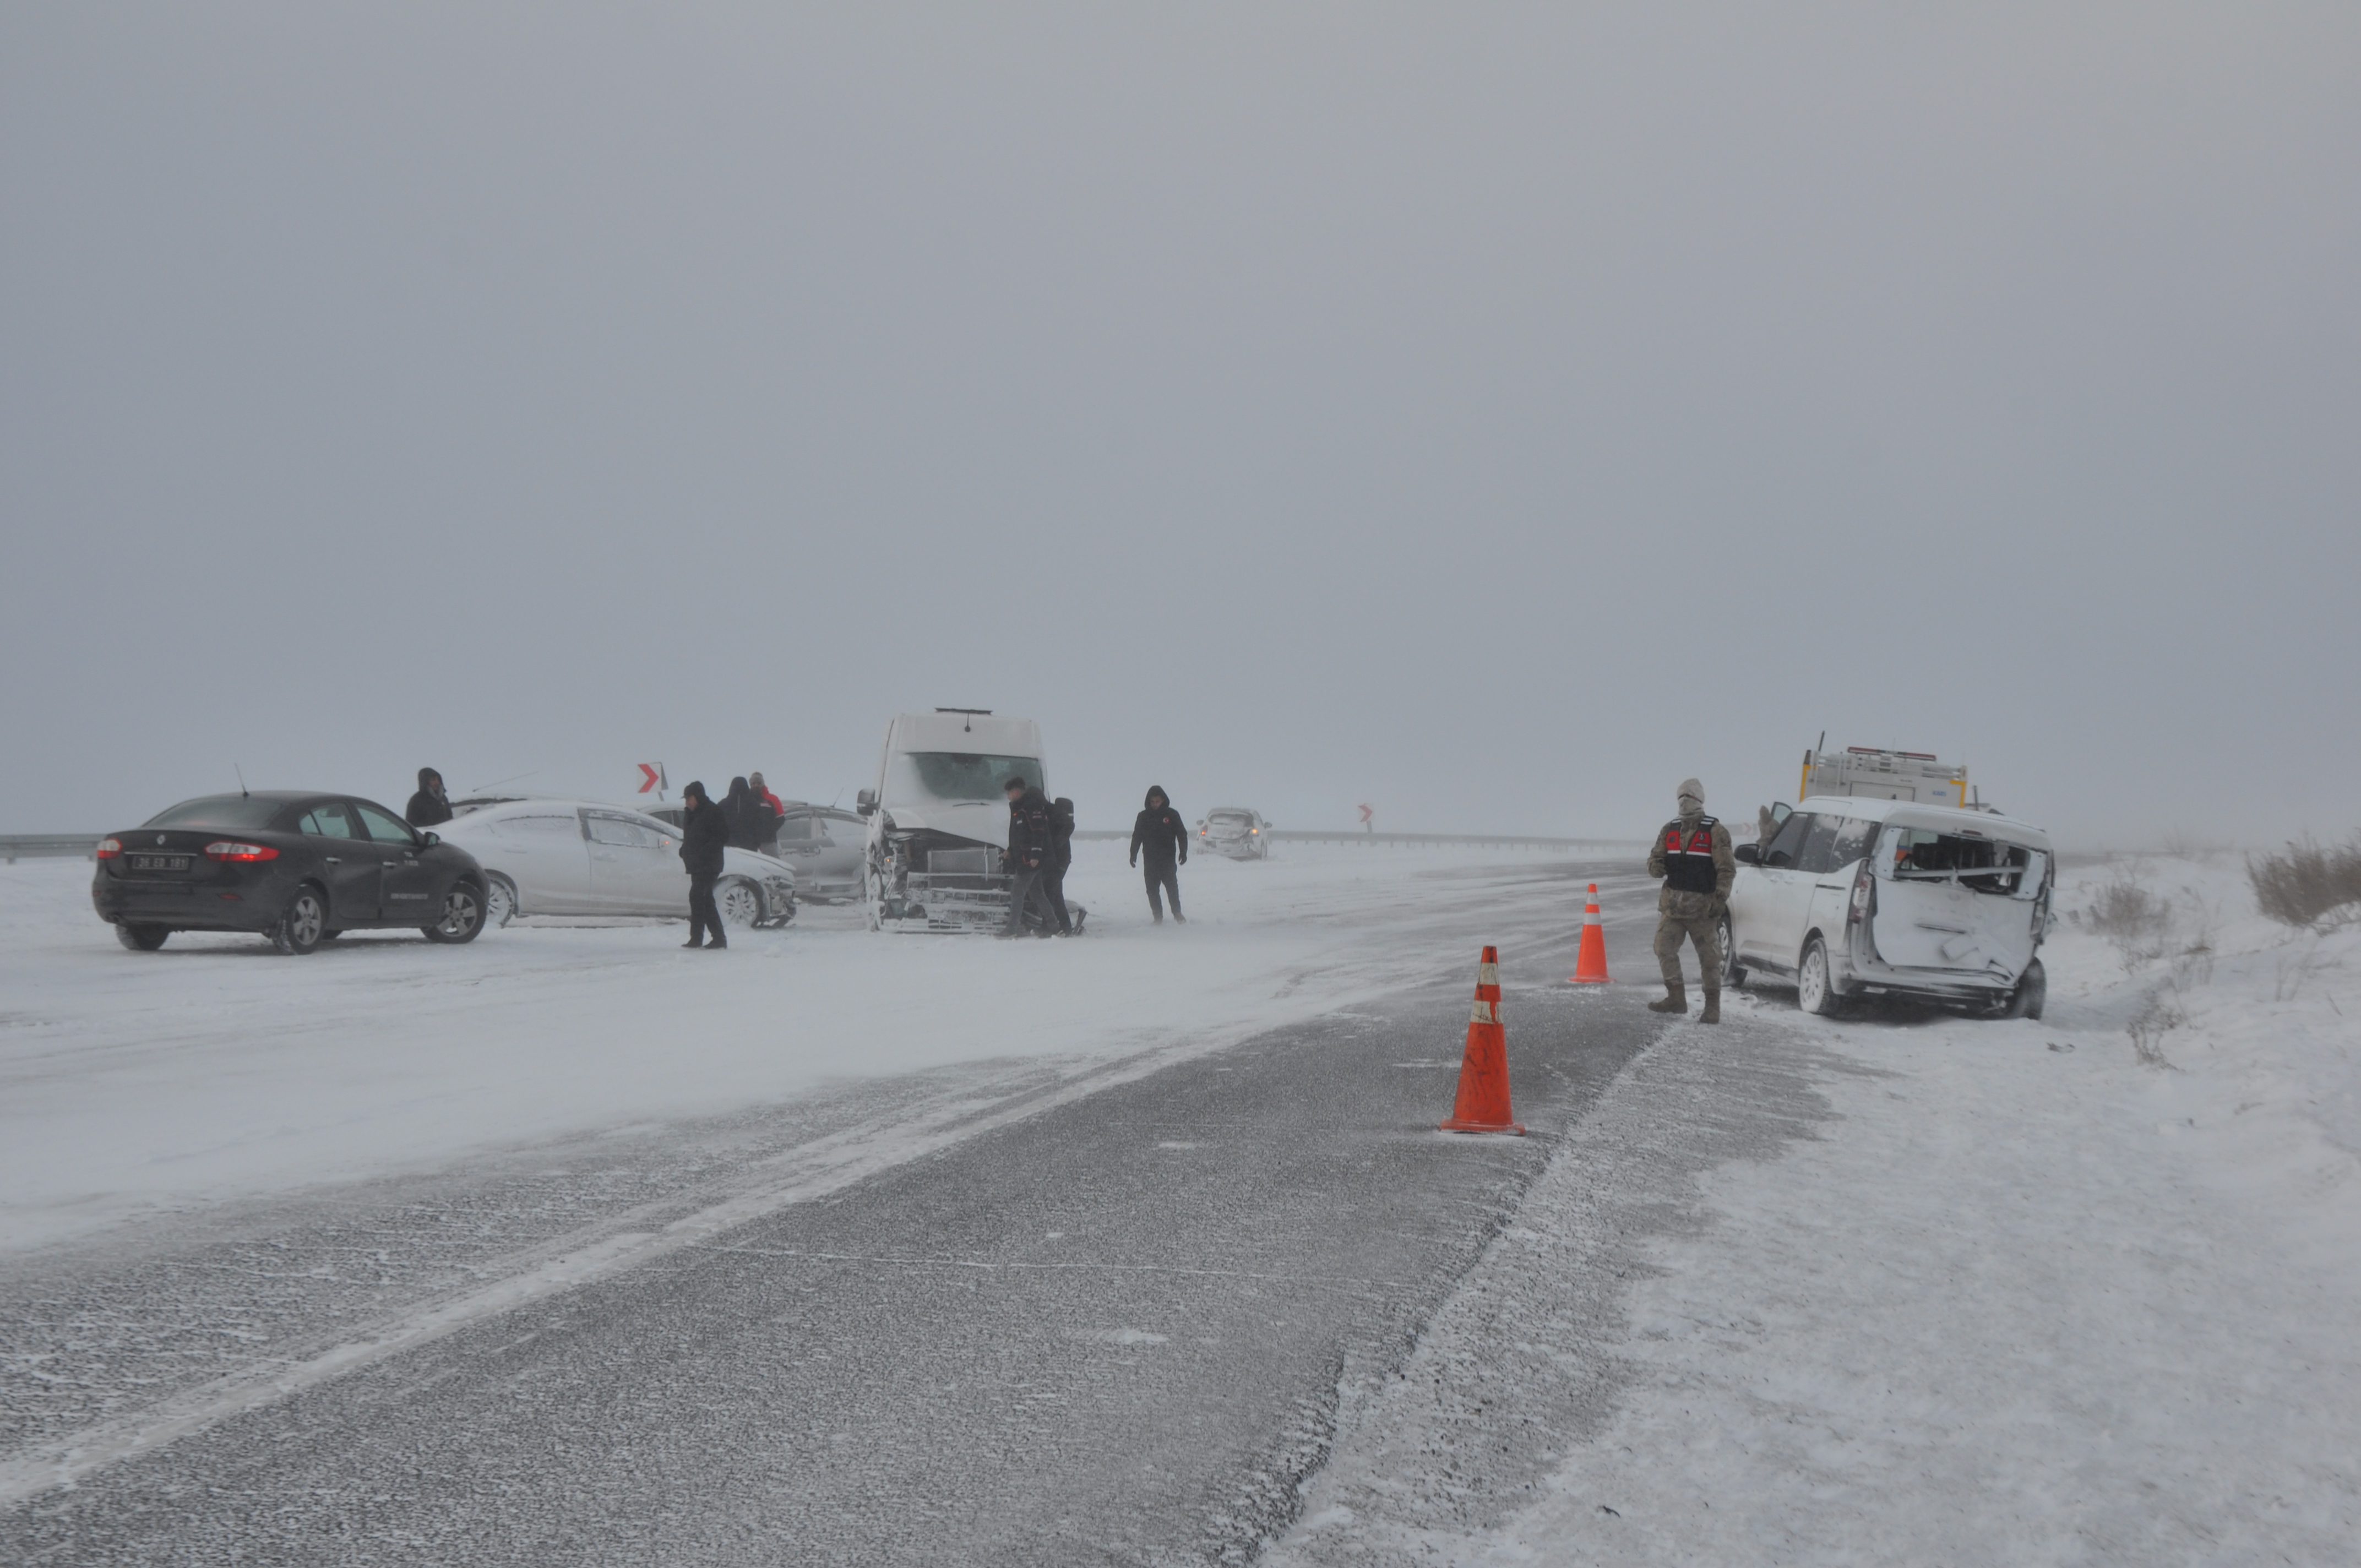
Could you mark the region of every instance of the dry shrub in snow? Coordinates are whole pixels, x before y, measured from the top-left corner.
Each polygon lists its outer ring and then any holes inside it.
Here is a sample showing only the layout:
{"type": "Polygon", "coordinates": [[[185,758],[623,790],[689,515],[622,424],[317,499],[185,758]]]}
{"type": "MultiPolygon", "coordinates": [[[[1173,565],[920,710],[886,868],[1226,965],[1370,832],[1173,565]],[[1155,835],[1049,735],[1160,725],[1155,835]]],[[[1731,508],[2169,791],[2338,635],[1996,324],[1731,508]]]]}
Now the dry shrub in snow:
{"type": "Polygon", "coordinates": [[[2268,917],[2298,927],[2343,923],[2355,917],[2361,902],[2361,835],[2342,846],[2321,847],[2308,837],[2290,843],[2283,853],[2247,857],[2246,871],[2259,908],[2268,917]]]}
{"type": "Polygon", "coordinates": [[[2136,1058],[2144,1066],[2178,1070],[2163,1055],[2159,1045],[2164,1035],[2188,1022],[2188,1014],[2176,995],[2164,988],[2153,992],[2127,1026],[2136,1058]]]}
{"type": "Polygon", "coordinates": [[[2119,869],[2098,891],[2083,917],[2083,924],[2115,945],[2126,973],[2142,963],[2162,956],[2171,927],[2171,911],[2168,899],[2148,890],[2141,882],[2137,868],[2119,869]]]}

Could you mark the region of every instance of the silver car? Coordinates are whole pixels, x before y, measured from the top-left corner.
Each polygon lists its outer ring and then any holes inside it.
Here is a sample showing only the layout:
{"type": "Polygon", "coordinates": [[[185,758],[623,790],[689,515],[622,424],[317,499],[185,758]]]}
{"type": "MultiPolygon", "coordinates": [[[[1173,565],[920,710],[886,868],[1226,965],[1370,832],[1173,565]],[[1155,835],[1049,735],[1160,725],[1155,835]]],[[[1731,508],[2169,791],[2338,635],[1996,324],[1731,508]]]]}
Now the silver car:
{"type": "MultiPolygon", "coordinates": [[[[453,802],[455,818],[438,829],[443,839],[473,853],[487,873],[487,924],[501,927],[517,915],[631,916],[687,918],[689,879],[680,860],[677,825],[632,808],[560,797],[533,797],[453,802]]],[[[777,860],[735,848],[725,850],[723,872],[714,892],[725,925],[741,927],[785,925],[794,917],[796,902],[796,872],[777,860]]]]}
{"type": "Polygon", "coordinates": [[[1271,825],[1252,808],[1224,806],[1213,808],[1197,826],[1196,842],[1199,851],[1215,853],[1235,860],[1269,858],[1271,825]]]}

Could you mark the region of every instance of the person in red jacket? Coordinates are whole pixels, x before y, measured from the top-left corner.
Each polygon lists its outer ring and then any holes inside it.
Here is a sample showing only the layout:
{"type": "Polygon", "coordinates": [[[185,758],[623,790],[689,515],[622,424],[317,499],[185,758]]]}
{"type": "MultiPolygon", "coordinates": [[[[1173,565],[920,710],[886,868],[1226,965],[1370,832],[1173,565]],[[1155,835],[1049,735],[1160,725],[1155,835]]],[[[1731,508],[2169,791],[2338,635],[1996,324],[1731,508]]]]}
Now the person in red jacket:
{"type": "Polygon", "coordinates": [[[768,831],[762,842],[756,846],[763,853],[776,856],[778,832],[785,815],[785,806],[781,798],[767,789],[763,773],[757,770],[749,775],[750,789],[753,795],[768,805],[772,812],[768,831]]]}

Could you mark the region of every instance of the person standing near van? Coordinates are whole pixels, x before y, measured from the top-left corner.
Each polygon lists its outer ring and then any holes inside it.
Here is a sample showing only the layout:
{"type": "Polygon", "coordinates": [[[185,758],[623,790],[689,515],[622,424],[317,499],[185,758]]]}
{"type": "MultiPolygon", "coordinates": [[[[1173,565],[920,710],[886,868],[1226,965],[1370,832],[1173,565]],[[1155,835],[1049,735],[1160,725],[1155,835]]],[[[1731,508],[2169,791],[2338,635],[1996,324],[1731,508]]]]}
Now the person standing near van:
{"type": "Polygon", "coordinates": [[[701,783],[693,781],[682,791],[685,814],[678,852],[690,877],[689,910],[690,930],[685,948],[725,948],[728,944],[713,892],[723,869],[730,828],[721,807],[709,800],[701,783]]]}
{"type": "Polygon", "coordinates": [[[1686,1014],[1686,1002],[1679,955],[1685,934],[1693,942],[1699,959],[1704,1003],[1699,1022],[1719,1023],[1721,962],[1717,923],[1726,911],[1737,865],[1727,827],[1705,814],[1702,784],[1695,777],[1682,782],[1677,791],[1678,816],[1660,829],[1647,863],[1650,875],[1665,880],[1659,902],[1660,922],[1653,945],[1668,995],[1647,1006],[1654,1013],[1686,1014]]]}
{"type": "Polygon", "coordinates": [[[1073,935],[1073,925],[1062,891],[1063,879],[1072,861],[1071,841],[1075,828],[1075,804],[1068,797],[1059,797],[1050,804],[1051,850],[1041,885],[1046,903],[1057,918],[1061,937],[1073,935]]]}
{"type": "Polygon", "coordinates": [[[1049,873],[1055,841],[1049,804],[1039,789],[1024,777],[1013,775],[1005,780],[1004,790],[1010,807],[1010,829],[1005,861],[1012,881],[1009,912],[1000,937],[1012,938],[1022,935],[1027,905],[1044,896],[1043,881],[1049,873]]]}
{"type": "Polygon", "coordinates": [[[1169,896],[1174,920],[1185,924],[1177,882],[1177,866],[1187,861],[1188,828],[1160,786],[1151,786],[1146,795],[1143,810],[1137,817],[1130,849],[1130,863],[1137,869],[1146,856],[1144,873],[1148,902],[1156,923],[1163,922],[1162,894],[1169,896]]]}

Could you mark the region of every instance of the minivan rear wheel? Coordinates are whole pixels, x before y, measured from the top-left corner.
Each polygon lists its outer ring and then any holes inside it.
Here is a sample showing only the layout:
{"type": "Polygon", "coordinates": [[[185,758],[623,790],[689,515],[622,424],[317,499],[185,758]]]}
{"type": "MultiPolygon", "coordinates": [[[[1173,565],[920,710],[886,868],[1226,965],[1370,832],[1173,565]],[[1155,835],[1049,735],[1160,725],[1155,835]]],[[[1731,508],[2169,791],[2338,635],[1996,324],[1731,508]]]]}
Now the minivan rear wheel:
{"type": "Polygon", "coordinates": [[[1824,942],[1817,936],[1809,940],[1798,969],[1798,1001],[1802,1010],[1816,1016],[1833,1017],[1842,1011],[1843,1002],[1834,987],[1829,970],[1829,961],[1824,942]]]}
{"type": "Polygon", "coordinates": [[[2002,1018],[2037,1020],[2041,1019],[2046,1003],[2046,970],[2037,958],[2031,960],[2000,1012],[2002,1018]]]}

